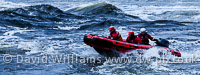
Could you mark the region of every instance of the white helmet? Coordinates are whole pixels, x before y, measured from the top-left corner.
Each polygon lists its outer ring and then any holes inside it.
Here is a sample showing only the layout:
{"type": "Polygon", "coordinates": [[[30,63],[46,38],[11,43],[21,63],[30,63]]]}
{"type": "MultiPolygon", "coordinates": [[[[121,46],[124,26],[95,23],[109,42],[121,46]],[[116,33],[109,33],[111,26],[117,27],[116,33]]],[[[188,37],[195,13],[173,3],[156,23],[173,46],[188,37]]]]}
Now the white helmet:
{"type": "Polygon", "coordinates": [[[140,31],[141,32],[146,32],[146,29],[145,28],[141,28],[140,31]]]}

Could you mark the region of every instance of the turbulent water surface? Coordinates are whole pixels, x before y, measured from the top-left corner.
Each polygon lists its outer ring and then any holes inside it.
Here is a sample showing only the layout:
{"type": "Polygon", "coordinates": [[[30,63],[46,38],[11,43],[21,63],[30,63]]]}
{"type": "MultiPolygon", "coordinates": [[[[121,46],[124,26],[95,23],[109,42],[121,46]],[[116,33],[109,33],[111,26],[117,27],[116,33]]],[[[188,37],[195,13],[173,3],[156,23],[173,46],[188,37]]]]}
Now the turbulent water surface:
{"type": "MultiPolygon", "coordinates": [[[[92,0],[30,0],[0,0],[0,62],[1,60],[0,74],[78,74],[82,75],[87,74],[156,74],[200,74],[199,62],[193,63],[168,64],[166,63],[162,64],[158,64],[154,62],[144,64],[130,63],[108,63],[104,62],[100,64],[90,63],[53,63],[53,61],[49,61],[48,63],[38,63],[34,64],[26,63],[18,63],[15,57],[11,63],[4,63],[3,57],[5,54],[18,55],[22,55],[25,57],[39,57],[45,54],[58,55],[76,54],[82,57],[103,57],[96,52],[93,48],[83,43],[83,38],[85,34],[95,34],[105,36],[109,36],[108,27],[111,26],[115,26],[118,31],[122,34],[123,40],[128,36],[127,32],[131,30],[135,31],[136,34],[138,34],[139,29],[143,27],[147,28],[149,34],[156,38],[162,38],[170,40],[170,48],[178,50],[182,53],[182,57],[191,57],[194,55],[199,59],[200,47],[200,6],[198,0],[126,0],[128,1],[120,0],[110,0],[106,1],[92,0]]],[[[146,53],[151,56],[158,57],[154,51],[157,49],[151,49],[146,53]]]]}

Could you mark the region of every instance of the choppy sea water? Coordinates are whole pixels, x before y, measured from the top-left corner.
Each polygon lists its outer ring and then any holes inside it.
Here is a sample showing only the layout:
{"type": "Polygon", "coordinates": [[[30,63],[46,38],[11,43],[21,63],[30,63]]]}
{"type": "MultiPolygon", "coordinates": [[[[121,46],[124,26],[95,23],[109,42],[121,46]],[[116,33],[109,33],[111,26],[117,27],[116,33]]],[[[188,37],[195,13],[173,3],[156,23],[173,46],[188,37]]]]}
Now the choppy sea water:
{"type": "MultiPolygon", "coordinates": [[[[111,63],[103,62],[99,64],[93,63],[68,63],[63,61],[60,63],[54,63],[52,60],[47,63],[35,63],[37,64],[26,63],[23,60],[23,63],[16,63],[21,61],[17,61],[17,57],[13,57],[13,61],[10,63],[4,63],[3,57],[7,54],[20,57],[19,55],[26,57],[41,57],[45,55],[67,55],[74,54],[79,56],[77,57],[103,57],[96,52],[93,48],[83,43],[83,38],[85,34],[95,34],[99,35],[108,36],[109,34],[107,28],[110,26],[115,26],[122,35],[124,40],[127,36],[127,31],[133,30],[137,34],[140,28],[144,27],[147,28],[149,34],[156,38],[162,38],[170,40],[170,48],[179,50],[182,54],[182,57],[188,58],[194,56],[199,59],[200,47],[200,9],[199,0],[134,0],[130,1],[116,0],[107,0],[103,1],[97,0],[47,0],[44,1],[40,0],[0,0],[0,59],[1,63],[0,72],[2,74],[77,74],[81,75],[92,74],[162,74],[200,74],[199,62],[193,63],[168,63],[158,64],[155,62],[141,64],[135,63],[111,63]]],[[[156,49],[151,49],[146,52],[146,56],[159,57],[156,53],[156,49]]],[[[76,59],[80,61],[80,58],[76,59]]],[[[33,63],[33,60],[29,61],[33,63]]],[[[24,60],[27,58],[22,58],[24,60]]],[[[70,58],[66,58],[67,60],[70,58]]]]}

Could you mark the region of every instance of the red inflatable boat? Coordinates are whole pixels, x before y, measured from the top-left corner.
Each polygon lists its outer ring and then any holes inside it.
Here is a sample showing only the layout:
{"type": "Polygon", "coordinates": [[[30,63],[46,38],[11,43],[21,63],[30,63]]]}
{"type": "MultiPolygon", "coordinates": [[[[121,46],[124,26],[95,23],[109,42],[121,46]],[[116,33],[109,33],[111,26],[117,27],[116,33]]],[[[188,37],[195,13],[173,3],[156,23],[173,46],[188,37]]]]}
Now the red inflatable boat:
{"type": "Polygon", "coordinates": [[[171,54],[176,56],[181,57],[181,53],[178,51],[171,49],[170,49],[166,47],[155,46],[145,45],[137,44],[129,43],[121,41],[114,40],[102,37],[101,37],[94,35],[88,34],[84,36],[84,40],[85,44],[86,44],[92,47],[100,54],[106,56],[120,56],[118,55],[122,53],[131,52],[133,50],[139,49],[140,50],[146,50],[150,48],[157,47],[155,48],[160,48],[166,50],[171,53],[171,54]]]}

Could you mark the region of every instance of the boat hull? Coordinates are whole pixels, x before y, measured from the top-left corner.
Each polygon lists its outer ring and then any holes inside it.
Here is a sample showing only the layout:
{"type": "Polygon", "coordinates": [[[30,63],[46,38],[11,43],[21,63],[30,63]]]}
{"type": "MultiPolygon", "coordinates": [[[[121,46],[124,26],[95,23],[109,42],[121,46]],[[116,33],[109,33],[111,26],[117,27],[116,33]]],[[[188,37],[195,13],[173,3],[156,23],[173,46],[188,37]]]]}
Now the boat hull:
{"type": "Polygon", "coordinates": [[[181,57],[181,53],[178,51],[170,49],[166,47],[155,46],[145,45],[137,44],[129,43],[122,41],[112,40],[107,38],[96,36],[97,35],[86,34],[84,37],[84,43],[92,47],[100,54],[106,56],[120,56],[120,54],[122,54],[133,51],[134,50],[147,50],[154,47],[156,48],[160,48],[161,49],[166,50],[171,53],[171,54],[176,56],[181,57]]]}

